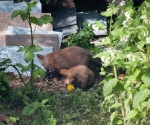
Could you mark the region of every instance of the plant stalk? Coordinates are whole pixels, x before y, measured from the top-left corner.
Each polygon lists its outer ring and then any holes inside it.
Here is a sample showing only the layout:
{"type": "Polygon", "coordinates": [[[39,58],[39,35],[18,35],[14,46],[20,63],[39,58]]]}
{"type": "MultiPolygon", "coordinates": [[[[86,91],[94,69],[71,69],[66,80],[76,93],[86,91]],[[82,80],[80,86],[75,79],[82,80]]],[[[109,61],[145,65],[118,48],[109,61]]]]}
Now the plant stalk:
{"type": "MultiPolygon", "coordinates": [[[[30,27],[31,39],[31,46],[35,45],[34,44],[33,42],[34,38],[32,27],[30,15],[30,12],[29,14],[29,18],[28,23],[30,27]]],[[[33,82],[34,82],[33,76],[34,64],[34,60],[32,60],[31,63],[31,77],[30,78],[31,86],[33,86],[33,82]]]]}
{"type": "Polygon", "coordinates": [[[120,98],[120,103],[122,104],[121,109],[122,116],[123,118],[123,123],[124,121],[123,125],[127,125],[125,119],[125,110],[123,104],[122,98],[120,98]]]}

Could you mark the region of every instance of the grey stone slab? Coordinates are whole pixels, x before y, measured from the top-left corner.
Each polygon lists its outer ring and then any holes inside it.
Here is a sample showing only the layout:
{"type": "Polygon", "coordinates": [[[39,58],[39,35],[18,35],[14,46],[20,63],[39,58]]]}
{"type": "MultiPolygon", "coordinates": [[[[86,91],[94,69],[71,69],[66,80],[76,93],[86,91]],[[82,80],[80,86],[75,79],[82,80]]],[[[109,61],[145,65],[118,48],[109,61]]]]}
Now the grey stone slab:
{"type": "MultiPolygon", "coordinates": [[[[26,9],[27,6],[25,2],[15,3],[13,2],[15,1],[0,1],[0,12],[13,12],[15,10],[19,9],[23,10],[26,9]]],[[[40,12],[38,13],[42,12],[41,9],[41,3],[38,1],[37,5],[33,8],[32,7],[31,12],[40,12]]]]}
{"type": "MultiPolygon", "coordinates": [[[[54,52],[55,51],[59,49],[59,45],[58,38],[57,34],[35,34],[34,37],[34,44],[40,46],[51,46],[54,48],[54,52]]],[[[6,35],[6,46],[19,46],[17,45],[21,46],[26,45],[30,45],[31,43],[31,36],[28,34],[17,34],[15,35],[6,35]]]]}
{"type": "MultiPolygon", "coordinates": [[[[1,62],[3,58],[9,58],[13,61],[12,62],[11,64],[16,65],[14,64],[19,63],[25,66],[26,66],[29,64],[24,61],[24,56],[23,52],[18,52],[16,51],[20,48],[17,46],[0,46],[0,60],[1,62]]],[[[42,47],[42,51],[38,52],[35,53],[35,57],[34,60],[35,64],[43,69],[44,69],[39,60],[37,59],[36,54],[42,54],[42,55],[53,52],[53,47],[42,47]]],[[[6,69],[5,72],[14,72],[14,74],[18,74],[18,72],[12,67],[10,67],[6,69]]],[[[22,73],[24,75],[30,76],[30,72],[24,72],[26,73],[22,73]]],[[[19,68],[17,69],[21,72],[21,69],[19,68]]]]}
{"type": "MultiPolygon", "coordinates": [[[[30,35],[30,30],[29,28],[17,27],[12,26],[8,26],[8,29],[6,33],[6,45],[13,45],[13,44],[10,43],[13,42],[14,44],[14,45],[18,45],[18,43],[20,44],[21,42],[25,42],[22,44],[26,44],[25,45],[29,43],[30,39],[29,41],[30,35]],[[12,40],[11,38],[12,36],[12,40]],[[10,41],[11,39],[11,42],[10,41]]],[[[64,33],[60,32],[45,30],[37,30],[34,32],[35,36],[35,41],[37,44],[35,45],[43,45],[43,47],[45,43],[45,46],[52,45],[52,44],[55,45],[58,43],[59,47],[60,48],[62,40],[62,36],[63,34],[64,33]],[[57,34],[57,39],[56,37],[57,34]],[[54,40],[56,41],[53,41],[54,40]]],[[[58,47],[55,47],[55,51],[57,48],[58,47]]]]}
{"type": "MultiPolygon", "coordinates": [[[[87,21],[89,25],[92,24],[96,21],[100,21],[101,22],[107,27],[107,19],[104,17],[98,14],[97,10],[92,10],[94,11],[90,11],[78,12],[77,15],[77,22],[78,28],[80,31],[83,27],[83,22],[86,21],[87,21]]],[[[107,29],[104,30],[94,31],[95,35],[107,35],[107,29]]]]}
{"type": "Polygon", "coordinates": [[[53,28],[54,30],[57,29],[69,26],[76,25],[77,24],[76,19],[76,9],[74,6],[73,8],[69,8],[58,11],[51,13],[52,16],[54,20],[53,24],[53,28]]]}
{"type": "Polygon", "coordinates": [[[69,34],[75,34],[76,33],[78,28],[77,25],[73,25],[71,26],[65,27],[57,29],[54,31],[62,32],[63,33],[63,37],[67,36],[69,34]]]}

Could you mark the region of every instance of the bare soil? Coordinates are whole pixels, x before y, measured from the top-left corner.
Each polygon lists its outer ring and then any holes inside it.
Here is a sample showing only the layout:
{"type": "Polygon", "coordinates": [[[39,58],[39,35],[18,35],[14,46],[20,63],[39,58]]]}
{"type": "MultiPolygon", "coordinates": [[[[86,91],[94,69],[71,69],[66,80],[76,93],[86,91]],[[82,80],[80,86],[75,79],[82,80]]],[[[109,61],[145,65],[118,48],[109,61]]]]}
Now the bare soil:
{"type": "MultiPolygon", "coordinates": [[[[66,87],[67,87],[64,83],[64,82],[66,78],[67,77],[63,77],[59,80],[55,78],[54,77],[53,81],[49,81],[46,79],[44,79],[40,77],[39,77],[35,80],[34,85],[34,86],[38,88],[41,92],[45,90],[55,92],[53,93],[57,93],[61,92],[66,91],[66,87]]],[[[28,76],[22,76],[22,79],[20,79],[19,75],[15,75],[14,73],[10,72],[9,72],[5,74],[7,75],[7,76],[10,81],[10,86],[12,90],[13,88],[13,90],[18,88],[22,86],[26,86],[23,84],[28,82],[29,78],[28,76]],[[22,82],[23,79],[24,83],[22,82]]],[[[95,74],[94,81],[93,83],[97,84],[101,82],[103,79],[103,77],[102,77],[96,73],[93,74],[95,74]]]]}

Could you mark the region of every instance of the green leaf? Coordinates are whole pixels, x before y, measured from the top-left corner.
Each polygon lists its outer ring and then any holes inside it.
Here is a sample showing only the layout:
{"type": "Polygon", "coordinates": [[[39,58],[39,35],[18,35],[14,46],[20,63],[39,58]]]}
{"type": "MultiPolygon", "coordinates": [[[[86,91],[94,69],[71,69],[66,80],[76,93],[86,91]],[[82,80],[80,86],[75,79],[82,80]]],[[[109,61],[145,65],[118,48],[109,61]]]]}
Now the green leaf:
{"type": "Polygon", "coordinates": [[[20,15],[23,21],[25,21],[28,17],[29,19],[29,14],[28,10],[24,10],[26,11],[22,11],[22,13],[20,15]]]}
{"type": "Polygon", "coordinates": [[[23,73],[29,71],[31,68],[31,64],[27,66],[23,66],[21,72],[23,73]]]}
{"type": "Polygon", "coordinates": [[[119,92],[123,92],[125,90],[123,82],[117,82],[116,86],[114,87],[114,91],[115,90],[119,92]]]}
{"type": "Polygon", "coordinates": [[[42,76],[44,79],[46,75],[45,72],[46,71],[40,68],[36,68],[38,69],[34,69],[33,72],[33,78],[36,79],[38,75],[42,76]]]}
{"type": "Polygon", "coordinates": [[[117,103],[113,104],[110,108],[117,108],[121,106],[123,104],[119,103],[117,103]]]}
{"type": "Polygon", "coordinates": [[[146,7],[150,8],[150,3],[146,1],[144,1],[146,6],[146,7]]]}
{"type": "Polygon", "coordinates": [[[116,29],[115,29],[111,31],[111,36],[112,34],[114,38],[115,36],[118,37],[119,37],[124,34],[123,28],[118,28],[116,29]]]}
{"type": "Polygon", "coordinates": [[[23,68],[24,66],[22,64],[18,63],[16,63],[16,66],[20,68],[23,68]]]}
{"type": "Polygon", "coordinates": [[[37,71],[40,76],[44,78],[45,78],[46,74],[45,75],[45,70],[41,69],[42,68],[37,68],[37,71]]]}
{"type": "Polygon", "coordinates": [[[104,30],[106,27],[102,22],[98,21],[95,22],[96,27],[100,28],[98,29],[100,30],[104,30]]]}
{"type": "Polygon", "coordinates": [[[23,51],[27,50],[26,51],[24,55],[24,60],[27,62],[29,62],[33,60],[34,58],[34,52],[38,52],[42,50],[43,49],[39,46],[36,46],[32,45],[34,46],[30,46],[27,48],[23,48],[23,51]]]}
{"type": "Polygon", "coordinates": [[[25,52],[29,50],[29,46],[23,46],[22,48],[21,46],[17,52],[25,52]]]}
{"type": "Polygon", "coordinates": [[[5,91],[6,89],[6,88],[1,81],[0,84],[3,84],[1,85],[0,86],[0,91],[5,91]]]}
{"type": "Polygon", "coordinates": [[[32,108],[28,106],[29,107],[24,107],[23,112],[22,110],[22,115],[27,116],[29,116],[34,113],[35,109],[32,108]]]}
{"type": "Polygon", "coordinates": [[[113,123],[113,121],[118,114],[118,112],[116,111],[112,113],[110,117],[111,123],[113,123]]]}
{"type": "Polygon", "coordinates": [[[136,16],[135,19],[135,26],[139,26],[140,24],[140,20],[139,16],[136,16]]]}
{"type": "Polygon", "coordinates": [[[43,49],[39,46],[33,46],[35,45],[29,47],[29,51],[32,52],[32,53],[41,51],[43,49]]]}
{"type": "Polygon", "coordinates": [[[132,110],[126,115],[125,120],[129,120],[136,116],[138,112],[139,111],[133,110],[132,110]]]}
{"type": "Polygon", "coordinates": [[[50,23],[51,25],[53,22],[53,18],[49,15],[44,15],[42,16],[38,19],[37,20],[36,25],[41,26],[44,24],[50,23]]]}
{"type": "MultiPolygon", "coordinates": [[[[125,19],[125,17],[122,13],[122,15],[120,15],[118,20],[114,23],[113,28],[120,27],[125,19]]],[[[118,31],[118,33],[119,33],[119,32],[118,31]]]]}
{"type": "Polygon", "coordinates": [[[35,112],[36,108],[37,110],[39,106],[40,108],[40,103],[38,102],[34,102],[29,105],[25,107],[24,108],[22,112],[22,115],[29,116],[31,115],[35,112]]]}
{"type": "Polygon", "coordinates": [[[30,19],[31,22],[35,24],[37,24],[37,22],[38,18],[34,17],[31,16],[30,19]]]}
{"type": "Polygon", "coordinates": [[[143,82],[146,86],[146,87],[150,87],[150,73],[148,71],[146,74],[145,72],[141,78],[143,82]]]}
{"type": "Polygon", "coordinates": [[[3,79],[3,81],[7,83],[10,83],[10,81],[4,74],[3,79]]]}
{"type": "Polygon", "coordinates": [[[114,94],[111,94],[105,97],[105,101],[108,100],[110,100],[113,96],[114,98],[114,94]]]}
{"type": "Polygon", "coordinates": [[[109,17],[112,16],[112,12],[106,12],[108,11],[104,12],[99,13],[103,16],[109,17]]]}
{"type": "Polygon", "coordinates": [[[50,100],[48,99],[43,99],[41,103],[44,104],[48,102],[50,100]]]}
{"type": "Polygon", "coordinates": [[[116,78],[110,78],[107,80],[106,81],[104,84],[103,90],[104,96],[106,96],[111,93],[113,89],[116,85],[118,81],[118,79],[116,78]]]}
{"type": "Polygon", "coordinates": [[[100,58],[104,56],[105,57],[110,57],[110,55],[108,51],[103,51],[105,52],[102,52],[94,56],[94,58],[100,58]]]}
{"type": "Polygon", "coordinates": [[[26,2],[28,6],[28,9],[34,8],[37,4],[38,2],[37,1],[33,1],[33,2],[28,3],[30,2],[26,2]]]}
{"type": "Polygon", "coordinates": [[[24,55],[24,59],[27,63],[33,60],[34,58],[34,53],[30,51],[26,51],[24,55]]]}
{"type": "Polygon", "coordinates": [[[37,69],[34,69],[33,72],[33,79],[36,79],[38,76],[39,75],[37,69]]]}
{"type": "Polygon", "coordinates": [[[133,101],[133,107],[137,107],[141,102],[145,101],[146,98],[149,97],[150,93],[150,90],[148,89],[144,89],[143,91],[143,89],[140,91],[134,96],[133,101]]]}
{"type": "Polygon", "coordinates": [[[17,9],[19,10],[14,10],[11,16],[11,20],[12,19],[16,17],[22,13],[22,10],[17,9]]]}

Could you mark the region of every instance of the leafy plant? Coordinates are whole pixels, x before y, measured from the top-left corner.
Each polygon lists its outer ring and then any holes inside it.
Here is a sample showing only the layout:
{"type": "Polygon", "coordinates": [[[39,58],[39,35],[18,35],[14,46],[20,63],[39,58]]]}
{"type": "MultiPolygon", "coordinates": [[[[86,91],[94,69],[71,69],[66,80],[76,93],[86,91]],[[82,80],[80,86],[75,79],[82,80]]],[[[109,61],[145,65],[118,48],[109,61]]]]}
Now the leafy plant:
{"type": "Polygon", "coordinates": [[[137,10],[133,7],[133,2],[128,2],[122,7],[122,14],[118,16],[116,21],[117,22],[113,23],[112,16],[118,11],[119,7],[109,3],[109,7],[106,12],[102,12],[101,15],[108,17],[110,17],[110,24],[108,37],[99,39],[99,46],[105,46],[104,51],[100,53],[95,56],[101,58],[103,65],[101,72],[101,75],[105,75],[106,77],[102,83],[104,84],[103,88],[103,92],[105,99],[103,105],[107,110],[107,112],[111,114],[110,117],[110,123],[115,125],[120,124],[124,125],[128,125],[132,124],[137,125],[146,124],[146,125],[150,124],[150,119],[149,115],[150,109],[150,83],[149,85],[150,75],[149,73],[150,69],[150,28],[149,30],[150,24],[149,20],[150,18],[149,14],[150,6],[150,2],[147,0],[145,0],[137,10]],[[106,72],[105,69],[107,67],[112,67],[112,70],[110,72],[106,72]],[[122,69],[123,72],[118,71],[122,69]]]}
{"type": "MultiPolygon", "coordinates": [[[[88,23],[85,21],[83,24],[84,28],[80,30],[79,30],[73,35],[69,35],[69,37],[63,41],[63,44],[66,46],[74,46],[72,45],[77,46],[79,46],[88,50],[92,53],[95,54],[101,51],[100,50],[98,47],[91,43],[89,42],[93,41],[94,38],[92,37],[94,36],[92,24],[89,26],[88,27],[88,23]]],[[[95,23],[96,27],[98,24],[98,23],[102,23],[100,22],[95,23]]],[[[105,27],[100,27],[100,29],[102,29],[105,27]]]]}
{"type": "Polygon", "coordinates": [[[53,117],[52,112],[49,110],[48,109],[49,106],[45,104],[48,102],[48,99],[44,99],[44,100],[41,101],[43,102],[39,102],[35,101],[37,102],[31,102],[33,103],[29,104],[25,107],[24,108],[22,112],[22,115],[29,116],[33,118],[34,119],[32,123],[34,125],[56,125],[56,121],[53,117]],[[36,113],[37,115],[34,114],[36,113]]]}
{"type": "Polygon", "coordinates": [[[28,85],[29,88],[33,87],[33,83],[35,79],[38,75],[42,75],[40,76],[45,77],[45,72],[35,64],[34,63],[34,53],[42,50],[40,46],[35,46],[34,43],[34,37],[32,24],[35,24],[39,26],[42,26],[43,24],[52,23],[53,21],[52,17],[48,15],[44,15],[39,18],[37,18],[33,16],[31,16],[30,12],[31,8],[35,7],[37,3],[37,2],[35,1],[31,2],[26,2],[27,6],[28,7],[24,10],[15,10],[12,14],[11,18],[16,18],[14,17],[20,16],[24,22],[26,19],[30,27],[31,35],[31,42],[30,46],[26,46],[20,47],[21,48],[17,51],[20,52],[24,52],[24,60],[28,63],[30,64],[28,66],[24,66],[21,64],[17,64],[18,67],[22,68],[22,71],[25,72],[30,70],[30,74],[31,76],[29,81],[27,85],[28,85]]]}
{"type": "Polygon", "coordinates": [[[8,78],[6,76],[5,72],[4,72],[10,64],[11,62],[11,60],[6,58],[0,58],[0,95],[1,97],[5,97],[7,95],[6,92],[10,90],[9,83],[10,82],[8,78]]]}

